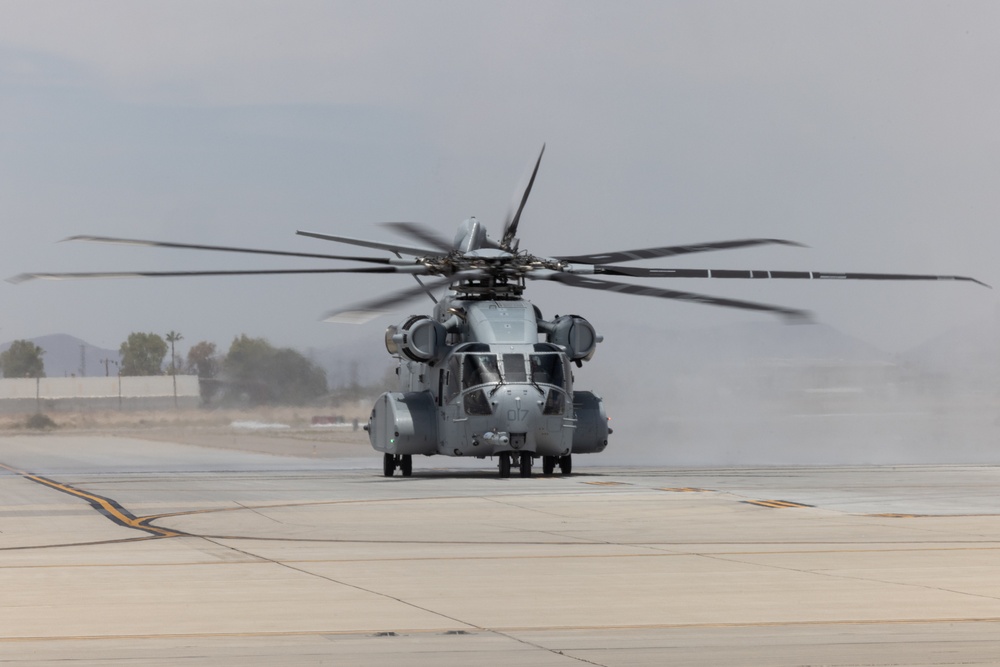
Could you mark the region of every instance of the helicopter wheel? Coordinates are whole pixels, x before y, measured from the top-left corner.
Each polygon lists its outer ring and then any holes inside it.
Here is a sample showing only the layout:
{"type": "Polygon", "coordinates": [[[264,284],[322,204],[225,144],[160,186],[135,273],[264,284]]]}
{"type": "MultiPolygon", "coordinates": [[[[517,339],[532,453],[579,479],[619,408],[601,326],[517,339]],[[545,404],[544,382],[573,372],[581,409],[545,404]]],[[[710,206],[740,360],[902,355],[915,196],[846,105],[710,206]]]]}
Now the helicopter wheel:
{"type": "Polygon", "coordinates": [[[385,453],[383,459],[383,468],[384,476],[388,477],[392,477],[396,468],[395,456],[389,453],[385,453]]]}
{"type": "Polygon", "coordinates": [[[528,452],[520,454],[519,467],[520,477],[524,478],[531,477],[531,474],[533,462],[533,456],[528,452]]]}
{"type": "Polygon", "coordinates": [[[508,452],[504,452],[499,455],[499,474],[500,478],[509,478],[511,469],[511,454],[508,452]]]}
{"type": "Polygon", "coordinates": [[[563,475],[570,475],[572,471],[572,459],[571,455],[566,455],[564,456],[558,457],[558,459],[560,470],[563,475]]]}
{"type": "Polygon", "coordinates": [[[549,456],[542,456],[543,471],[543,475],[549,476],[553,474],[556,465],[557,457],[549,456]]]}
{"type": "Polygon", "coordinates": [[[400,457],[399,466],[403,477],[410,477],[412,474],[412,455],[402,455],[400,457]]]}

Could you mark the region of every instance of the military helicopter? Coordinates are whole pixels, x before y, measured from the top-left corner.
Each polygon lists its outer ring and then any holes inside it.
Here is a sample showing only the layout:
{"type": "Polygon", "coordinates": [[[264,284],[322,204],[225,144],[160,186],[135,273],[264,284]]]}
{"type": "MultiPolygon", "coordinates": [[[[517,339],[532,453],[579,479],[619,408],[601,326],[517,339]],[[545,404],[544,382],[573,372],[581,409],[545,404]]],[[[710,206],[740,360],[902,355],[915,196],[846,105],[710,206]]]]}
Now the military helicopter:
{"type": "Polygon", "coordinates": [[[435,302],[432,315],[412,315],[385,330],[386,351],[398,361],[398,390],[378,397],[366,426],[372,446],[383,454],[383,474],[390,478],[398,468],[404,477],[411,476],[413,455],[438,455],[498,459],[499,476],[508,478],[514,465],[522,477],[530,477],[535,458],[541,458],[544,475],[572,473],[572,455],[603,452],[611,432],[602,399],[595,392],[576,389],[571,368],[591,359],[602,338],[591,323],[577,315],[561,315],[546,321],[537,307],[522,297],[528,280],[548,280],[575,287],[770,313],[794,322],[810,321],[809,312],[780,306],[600,279],[592,276],[654,278],[893,280],[939,280],[981,282],[965,276],[905,274],[624,267],[619,263],[765,245],[801,246],[796,242],[768,237],[553,257],[539,256],[520,250],[516,232],[544,153],[544,145],[524,186],[520,189],[507,215],[499,241],[490,237],[481,221],[471,217],[461,223],[451,243],[420,223],[404,222],[384,223],[393,230],[423,244],[414,246],[299,230],[298,235],[386,251],[396,257],[348,256],[79,235],[66,240],[349,261],[380,265],[371,267],[305,269],[151,272],[27,273],[7,279],[15,284],[32,279],[53,279],[331,273],[398,273],[414,275],[417,286],[327,313],[325,321],[361,323],[424,294],[435,302]],[[433,293],[443,287],[451,293],[437,300],[433,293]],[[424,284],[420,276],[438,278],[424,284]]]}

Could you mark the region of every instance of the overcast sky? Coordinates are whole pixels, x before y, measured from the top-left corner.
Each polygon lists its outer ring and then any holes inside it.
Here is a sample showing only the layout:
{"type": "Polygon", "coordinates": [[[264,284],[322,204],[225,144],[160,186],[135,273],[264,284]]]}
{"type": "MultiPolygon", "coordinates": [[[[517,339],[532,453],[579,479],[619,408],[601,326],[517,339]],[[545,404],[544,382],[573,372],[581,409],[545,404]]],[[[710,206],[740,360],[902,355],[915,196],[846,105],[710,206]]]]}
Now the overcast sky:
{"type": "MultiPolygon", "coordinates": [[[[337,253],[352,249],[293,235],[299,229],[392,240],[379,220],[423,221],[450,237],[463,218],[476,214],[497,234],[515,187],[545,141],[548,147],[520,228],[521,247],[539,255],[567,254],[748,237],[788,238],[810,247],[728,251],[646,266],[968,274],[1000,287],[1000,4],[993,2],[498,2],[122,1],[55,2],[0,2],[0,262],[5,276],[27,271],[324,267],[324,263],[56,241],[77,233],[337,253]]],[[[380,345],[382,328],[426,307],[420,302],[358,328],[318,322],[324,311],[412,284],[406,276],[301,276],[0,284],[0,340],[63,332],[115,349],[130,331],[181,331],[187,344],[210,339],[224,348],[240,332],[305,349],[366,337],[380,345]]],[[[656,285],[810,309],[820,320],[890,351],[902,350],[951,328],[994,318],[999,292],[970,285],[688,280],[656,285]]],[[[769,316],[533,283],[527,295],[548,315],[573,311],[590,318],[601,332],[626,331],[626,322],[674,329],[764,320],[769,316]]]]}

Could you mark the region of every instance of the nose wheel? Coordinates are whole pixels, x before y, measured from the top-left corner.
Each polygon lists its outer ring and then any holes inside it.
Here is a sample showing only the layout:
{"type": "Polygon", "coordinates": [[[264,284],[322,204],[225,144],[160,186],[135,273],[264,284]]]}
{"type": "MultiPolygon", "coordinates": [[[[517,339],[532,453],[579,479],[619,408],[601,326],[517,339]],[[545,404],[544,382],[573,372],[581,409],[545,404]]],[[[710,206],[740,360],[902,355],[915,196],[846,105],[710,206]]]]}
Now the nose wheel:
{"type": "Polygon", "coordinates": [[[531,477],[533,461],[533,456],[529,453],[518,453],[504,452],[499,454],[499,463],[498,465],[500,478],[510,478],[512,465],[517,465],[520,477],[524,478],[531,477]]]}
{"type": "Polygon", "coordinates": [[[511,454],[508,452],[499,453],[499,478],[509,478],[511,470],[511,454]]]}
{"type": "Polygon", "coordinates": [[[531,477],[533,461],[533,456],[529,453],[522,453],[520,456],[519,467],[520,477],[525,478],[531,477]]]}
{"type": "Polygon", "coordinates": [[[399,468],[403,477],[410,477],[412,474],[412,455],[396,455],[385,453],[383,459],[383,472],[385,477],[392,477],[396,469],[399,468]]]}

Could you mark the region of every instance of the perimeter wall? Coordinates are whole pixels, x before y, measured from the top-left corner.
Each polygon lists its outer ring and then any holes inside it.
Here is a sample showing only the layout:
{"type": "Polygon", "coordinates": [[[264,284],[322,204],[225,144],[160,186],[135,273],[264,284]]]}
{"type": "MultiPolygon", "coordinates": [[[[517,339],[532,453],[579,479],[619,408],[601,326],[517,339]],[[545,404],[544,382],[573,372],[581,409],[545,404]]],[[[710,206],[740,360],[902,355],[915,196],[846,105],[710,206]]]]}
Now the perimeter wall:
{"type": "Polygon", "coordinates": [[[175,404],[174,379],[176,379],[176,406],[182,408],[197,408],[201,402],[198,377],[194,375],[179,375],[174,378],[170,376],[67,377],[39,378],[0,378],[0,414],[94,410],[152,410],[173,408],[175,404]]]}

